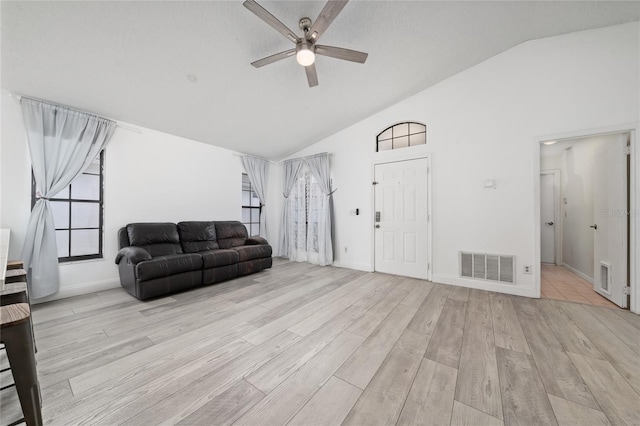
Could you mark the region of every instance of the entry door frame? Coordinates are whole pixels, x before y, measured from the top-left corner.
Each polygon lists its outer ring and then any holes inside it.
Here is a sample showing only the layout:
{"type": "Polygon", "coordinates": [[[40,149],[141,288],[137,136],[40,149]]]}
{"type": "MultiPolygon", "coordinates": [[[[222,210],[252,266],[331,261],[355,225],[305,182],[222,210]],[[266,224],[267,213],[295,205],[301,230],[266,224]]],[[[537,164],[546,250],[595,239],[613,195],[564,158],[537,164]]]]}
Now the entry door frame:
{"type": "Polygon", "coordinates": [[[561,234],[562,227],[561,192],[560,188],[561,180],[560,170],[554,169],[540,171],[540,176],[545,175],[554,175],[554,244],[555,246],[554,251],[555,265],[562,265],[562,232],[561,234]]]}
{"type": "MultiPolygon", "coordinates": [[[[432,225],[433,221],[432,208],[432,174],[431,153],[401,152],[405,150],[412,150],[412,147],[389,151],[379,152],[373,157],[371,164],[371,215],[370,219],[371,239],[372,248],[371,253],[371,258],[372,272],[376,269],[375,258],[376,254],[375,249],[375,187],[373,183],[375,180],[375,169],[376,165],[388,163],[400,162],[425,158],[427,161],[427,255],[427,280],[431,282],[433,273],[432,234],[432,225]]],[[[417,146],[414,148],[420,148],[423,146],[417,146]]]]}
{"type": "Polygon", "coordinates": [[[638,247],[640,240],[640,172],[637,167],[640,163],[640,151],[638,147],[638,136],[640,132],[640,122],[636,122],[606,127],[566,132],[535,137],[532,144],[533,157],[534,211],[533,233],[534,241],[534,265],[537,265],[534,277],[534,293],[539,298],[541,289],[540,256],[540,249],[541,245],[540,236],[540,146],[542,142],[556,140],[580,138],[607,134],[630,133],[630,173],[629,192],[630,196],[629,203],[630,220],[629,227],[629,257],[630,279],[628,284],[630,288],[630,311],[640,315],[640,289],[637,285],[640,281],[640,251],[638,247]]]}

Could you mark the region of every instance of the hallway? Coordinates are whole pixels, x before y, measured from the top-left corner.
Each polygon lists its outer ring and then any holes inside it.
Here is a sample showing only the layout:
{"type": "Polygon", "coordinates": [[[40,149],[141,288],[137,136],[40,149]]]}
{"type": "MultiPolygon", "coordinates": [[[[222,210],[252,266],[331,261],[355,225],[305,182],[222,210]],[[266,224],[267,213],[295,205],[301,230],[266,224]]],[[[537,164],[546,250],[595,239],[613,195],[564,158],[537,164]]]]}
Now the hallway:
{"type": "Polygon", "coordinates": [[[620,308],[593,290],[593,285],[576,274],[563,267],[550,264],[541,264],[541,297],[551,299],[561,300],[579,303],[614,308],[620,308]]]}

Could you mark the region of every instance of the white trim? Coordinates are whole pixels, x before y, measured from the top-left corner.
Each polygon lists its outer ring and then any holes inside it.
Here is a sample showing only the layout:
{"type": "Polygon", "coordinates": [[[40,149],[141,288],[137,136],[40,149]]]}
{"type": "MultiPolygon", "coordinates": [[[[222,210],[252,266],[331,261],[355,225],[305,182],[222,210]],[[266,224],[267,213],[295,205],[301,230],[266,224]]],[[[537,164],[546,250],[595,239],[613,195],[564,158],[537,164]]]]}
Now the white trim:
{"type": "MultiPolygon", "coordinates": [[[[418,145],[418,146],[380,152],[376,152],[372,159],[371,166],[371,182],[375,182],[375,166],[381,164],[415,160],[423,158],[427,160],[427,214],[428,218],[427,227],[427,280],[431,281],[433,273],[433,241],[432,225],[433,221],[432,206],[432,174],[431,153],[422,152],[425,145],[418,145]],[[411,148],[417,148],[412,151],[411,148]]],[[[375,272],[375,187],[372,183],[371,188],[371,241],[372,243],[370,271],[375,272]]]]}
{"type": "Polygon", "coordinates": [[[526,286],[521,286],[510,284],[504,284],[491,281],[487,281],[468,278],[464,278],[443,274],[433,274],[433,282],[469,288],[502,293],[533,298],[539,298],[539,294],[537,294],[534,287],[526,286]]]}
{"type": "Polygon", "coordinates": [[[550,169],[546,170],[541,170],[539,175],[546,175],[550,174],[554,176],[554,247],[554,259],[556,265],[563,265],[562,254],[562,245],[563,243],[561,230],[562,226],[562,214],[561,207],[562,203],[561,190],[561,171],[557,169],[550,169]]]}
{"type": "Polygon", "coordinates": [[[354,262],[350,262],[334,261],[334,263],[330,266],[349,269],[362,271],[367,272],[374,272],[372,266],[367,264],[354,262]]]}
{"type": "Polygon", "coordinates": [[[30,303],[36,304],[87,294],[121,287],[120,286],[120,280],[117,278],[99,281],[60,288],[58,292],[50,296],[38,299],[32,299],[30,303]]]}
{"type": "MultiPolygon", "coordinates": [[[[638,222],[640,202],[640,175],[637,169],[640,164],[640,151],[637,146],[637,135],[640,130],[640,122],[635,122],[599,128],[573,131],[535,137],[532,142],[533,154],[534,191],[533,208],[534,213],[533,236],[533,251],[535,265],[540,265],[540,183],[539,179],[540,169],[540,145],[542,141],[580,138],[617,133],[630,132],[630,153],[632,161],[630,161],[630,183],[629,187],[630,195],[629,209],[631,213],[630,218],[630,240],[629,244],[630,254],[628,259],[630,267],[630,280],[629,284],[631,296],[630,311],[640,315],[640,290],[638,286],[640,279],[640,268],[636,267],[640,264],[640,251],[637,246],[640,241],[640,227],[638,222]]],[[[536,297],[540,297],[540,287],[541,277],[539,269],[534,276],[534,289],[536,297]]]]}
{"type": "Polygon", "coordinates": [[[576,269],[565,263],[561,264],[561,266],[565,268],[571,272],[579,276],[593,285],[594,283],[594,279],[586,274],[576,269]]]}

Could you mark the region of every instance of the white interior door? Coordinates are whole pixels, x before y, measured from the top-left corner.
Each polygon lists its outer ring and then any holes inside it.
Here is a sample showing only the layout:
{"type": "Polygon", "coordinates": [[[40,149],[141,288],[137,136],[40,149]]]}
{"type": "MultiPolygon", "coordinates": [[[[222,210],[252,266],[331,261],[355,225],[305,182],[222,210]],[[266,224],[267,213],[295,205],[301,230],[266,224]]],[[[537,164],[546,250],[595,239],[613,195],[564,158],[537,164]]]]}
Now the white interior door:
{"type": "Polygon", "coordinates": [[[626,307],[627,298],[624,292],[627,285],[627,246],[628,242],[627,223],[627,161],[626,156],[627,134],[622,134],[615,141],[603,143],[596,152],[594,170],[594,223],[592,227],[594,234],[594,290],[621,307],[626,307]]]}
{"type": "Polygon", "coordinates": [[[413,160],[401,161],[375,165],[375,223],[375,270],[380,272],[426,279],[428,274],[428,160],[423,158],[413,160]]]}
{"type": "Polygon", "coordinates": [[[540,198],[541,208],[540,212],[541,224],[541,263],[556,264],[556,228],[558,225],[556,214],[557,192],[555,179],[555,175],[551,173],[547,173],[540,176],[540,198]]]}

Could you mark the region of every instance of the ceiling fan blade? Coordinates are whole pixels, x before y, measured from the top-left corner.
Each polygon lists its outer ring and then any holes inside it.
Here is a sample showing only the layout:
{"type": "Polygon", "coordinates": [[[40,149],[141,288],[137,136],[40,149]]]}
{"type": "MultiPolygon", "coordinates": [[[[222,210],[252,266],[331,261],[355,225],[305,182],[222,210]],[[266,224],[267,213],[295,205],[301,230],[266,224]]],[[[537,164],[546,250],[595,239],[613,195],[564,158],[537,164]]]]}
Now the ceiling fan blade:
{"type": "Polygon", "coordinates": [[[291,49],[286,51],[280,52],[253,62],[250,64],[257,68],[267,65],[286,58],[295,55],[297,49],[291,49]]]}
{"type": "Polygon", "coordinates": [[[368,53],[353,50],[342,48],[329,46],[319,45],[315,45],[315,52],[316,54],[335,58],[359,63],[364,63],[368,57],[368,53]]]}
{"type": "Polygon", "coordinates": [[[306,34],[306,38],[311,41],[316,42],[346,5],[349,0],[329,0],[322,10],[320,14],[306,34]]]}
{"type": "Polygon", "coordinates": [[[296,44],[299,40],[299,37],[274,16],[260,5],[254,0],[246,0],[243,4],[246,8],[252,12],[261,19],[296,44]]]}
{"type": "Polygon", "coordinates": [[[318,79],[317,72],[315,67],[315,63],[310,65],[305,67],[304,66],[309,86],[310,87],[314,87],[318,85],[318,79]]]}

